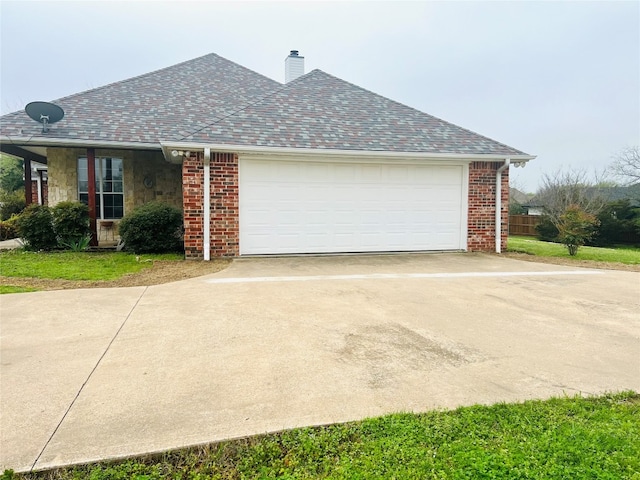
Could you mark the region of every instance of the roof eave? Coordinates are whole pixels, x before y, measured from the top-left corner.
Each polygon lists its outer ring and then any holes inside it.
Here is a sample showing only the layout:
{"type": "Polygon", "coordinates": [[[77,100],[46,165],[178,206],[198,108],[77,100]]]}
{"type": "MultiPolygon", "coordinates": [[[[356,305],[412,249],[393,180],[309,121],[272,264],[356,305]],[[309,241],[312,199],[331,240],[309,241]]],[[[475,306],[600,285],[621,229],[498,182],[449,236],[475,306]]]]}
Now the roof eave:
{"type": "Polygon", "coordinates": [[[292,156],[298,155],[311,156],[322,156],[372,158],[422,159],[439,160],[480,161],[503,161],[507,159],[517,163],[525,163],[536,158],[536,155],[520,154],[463,154],[419,152],[376,151],[354,150],[324,149],[272,147],[204,143],[180,142],[160,142],[166,160],[175,163],[181,163],[184,151],[195,152],[204,151],[205,148],[209,148],[213,151],[224,153],[274,154],[292,156]]]}
{"type": "Polygon", "coordinates": [[[0,143],[4,143],[18,146],[47,147],[92,148],[117,149],[152,150],[161,150],[162,147],[160,143],[133,142],[100,140],[71,139],[32,137],[22,137],[0,136],[0,143]]]}

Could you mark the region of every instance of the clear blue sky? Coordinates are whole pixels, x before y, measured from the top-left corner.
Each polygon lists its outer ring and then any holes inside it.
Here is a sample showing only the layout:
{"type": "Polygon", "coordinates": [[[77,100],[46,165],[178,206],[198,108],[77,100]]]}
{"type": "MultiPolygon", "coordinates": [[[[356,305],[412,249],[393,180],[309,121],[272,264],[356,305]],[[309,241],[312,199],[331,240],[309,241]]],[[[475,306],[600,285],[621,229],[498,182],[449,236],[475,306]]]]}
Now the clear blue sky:
{"type": "Polygon", "coordinates": [[[539,157],[525,168],[511,171],[514,184],[527,191],[535,191],[542,174],[565,168],[603,169],[623,147],[640,144],[640,1],[444,2],[227,2],[90,1],[76,2],[20,0],[0,2],[1,32],[1,113],[22,109],[31,100],[51,100],[161,68],[213,52],[279,81],[284,81],[284,58],[292,48],[305,57],[306,71],[317,68],[368,89],[539,157]]]}

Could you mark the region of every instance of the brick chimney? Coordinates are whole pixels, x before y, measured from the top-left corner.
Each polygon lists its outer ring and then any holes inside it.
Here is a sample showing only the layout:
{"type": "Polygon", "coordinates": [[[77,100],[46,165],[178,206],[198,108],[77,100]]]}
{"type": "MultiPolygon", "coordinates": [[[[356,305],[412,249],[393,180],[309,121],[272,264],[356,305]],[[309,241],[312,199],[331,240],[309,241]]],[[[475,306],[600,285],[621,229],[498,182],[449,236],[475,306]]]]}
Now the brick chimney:
{"type": "Polygon", "coordinates": [[[298,50],[291,50],[289,56],[285,60],[285,83],[288,83],[293,80],[303,75],[304,75],[304,57],[300,56],[298,50]]]}

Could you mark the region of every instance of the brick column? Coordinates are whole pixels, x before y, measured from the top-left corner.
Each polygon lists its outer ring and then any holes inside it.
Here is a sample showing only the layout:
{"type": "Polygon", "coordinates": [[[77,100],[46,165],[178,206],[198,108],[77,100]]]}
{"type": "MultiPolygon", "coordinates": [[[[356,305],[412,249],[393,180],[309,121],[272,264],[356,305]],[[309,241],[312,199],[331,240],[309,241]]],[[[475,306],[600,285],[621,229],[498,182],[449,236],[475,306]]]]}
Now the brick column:
{"type": "MultiPolygon", "coordinates": [[[[468,220],[467,247],[469,251],[476,251],[495,252],[495,215],[496,193],[496,172],[504,164],[500,162],[471,162],[469,169],[468,220]]],[[[501,249],[506,249],[508,230],[509,170],[505,169],[502,173],[501,197],[502,201],[501,210],[501,249]]]]}
{"type": "Polygon", "coordinates": [[[211,256],[239,256],[239,207],[238,184],[238,155],[231,153],[211,153],[211,256]]]}
{"type": "MultiPolygon", "coordinates": [[[[239,211],[238,188],[238,154],[212,152],[210,166],[210,205],[211,213],[210,231],[211,257],[220,256],[237,256],[239,252],[239,211]]],[[[203,228],[204,214],[204,169],[203,154],[199,153],[184,159],[182,167],[184,231],[184,246],[186,258],[195,259],[202,259],[204,255],[204,232],[203,228]]]]}
{"type": "Polygon", "coordinates": [[[203,189],[204,177],[203,156],[202,152],[183,159],[182,170],[182,186],[184,229],[184,242],[185,258],[190,259],[203,258],[203,189]]]}

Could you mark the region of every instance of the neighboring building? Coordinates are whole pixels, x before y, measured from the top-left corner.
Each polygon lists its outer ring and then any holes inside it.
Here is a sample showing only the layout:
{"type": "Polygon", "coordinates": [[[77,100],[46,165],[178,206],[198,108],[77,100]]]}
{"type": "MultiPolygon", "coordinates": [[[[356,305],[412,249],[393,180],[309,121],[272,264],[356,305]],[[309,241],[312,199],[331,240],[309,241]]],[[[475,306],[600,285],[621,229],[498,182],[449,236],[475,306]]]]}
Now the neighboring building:
{"type": "Polygon", "coordinates": [[[22,111],[0,117],[1,151],[48,164],[49,204],[78,199],[89,203],[98,230],[102,221],[110,225],[142,203],[158,199],[183,209],[185,254],[193,258],[263,254],[405,251],[499,251],[506,246],[509,195],[508,180],[509,163],[523,164],[535,157],[376,94],[318,70],[304,74],[304,59],[294,50],[285,60],[288,84],[279,83],[214,54],[54,101],[65,110],[65,117],[45,132],[22,111]]]}

